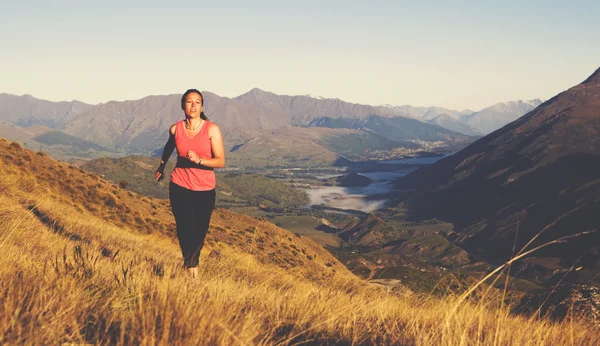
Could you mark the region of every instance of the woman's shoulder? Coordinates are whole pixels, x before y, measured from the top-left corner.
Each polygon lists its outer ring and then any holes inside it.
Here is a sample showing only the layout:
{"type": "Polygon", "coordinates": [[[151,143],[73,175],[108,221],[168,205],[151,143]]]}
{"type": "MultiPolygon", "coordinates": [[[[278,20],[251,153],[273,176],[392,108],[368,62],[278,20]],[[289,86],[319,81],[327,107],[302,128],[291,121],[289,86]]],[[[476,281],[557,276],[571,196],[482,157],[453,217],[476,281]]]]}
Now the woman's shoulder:
{"type": "Polygon", "coordinates": [[[209,120],[207,120],[208,130],[209,132],[216,131],[220,131],[219,126],[215,123],[209,120]]]}
{"type": "Polygon", "coordinates": [[[171,135],[174,135],[176,131],[176,129],[178,125],[178,124],[182,122],[182,120],[178,121],[175,124],[171,125],[169,131],[171,135]]]}
{"type": "Polygon", "coordinates": [[[212,122],[209,122],[208,125],[210,125],[207,131],[208,133],[208,135],[211,140],[214,138],[221,138],[222,136],[220,129],[218,125],[212,122]]]}
{"type": "Polygon", "coordinates": [[[218,128],[218,125],[215,123],[209,120],[206,120],[207,124],[208,126],[209,124],[209,129],[214,128],[218,128]]]}

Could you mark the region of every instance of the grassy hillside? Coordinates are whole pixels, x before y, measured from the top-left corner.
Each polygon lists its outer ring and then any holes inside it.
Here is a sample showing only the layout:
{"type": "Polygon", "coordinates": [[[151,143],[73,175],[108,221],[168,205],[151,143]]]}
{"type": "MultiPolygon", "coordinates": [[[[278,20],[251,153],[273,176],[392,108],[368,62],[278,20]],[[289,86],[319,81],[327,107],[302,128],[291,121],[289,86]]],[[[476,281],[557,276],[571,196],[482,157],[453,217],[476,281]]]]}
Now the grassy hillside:
{"type": "Polygon", "coordinates": [[[34,140],[46,145],[59,145],[70,146],[76,151],[80,151],[84,152],[92,150],[97,151],[105,151],[108,150],[94,143],[60,132],[56,131],[44,133],[35,137],[34,140]]]}
{"type": "MultiPolygon", "coordinates": [[[[160,234],[174,239],[175,225],[168,201],[149,198],[121,188],[118,184],[114,184],[82,169],[52,159],[43,154],[35,153],[23,148],[17,142],[10,145],[2,145],[2,160],[6,170],[6,183],[2,190],[3,194],[16,198],[22,207],[38,214],[39,218],[56,229],[65,229],[67,221],[62,220],[63,215],[75,214],[76,218],[98,218],[117,227],[141,234],[160,234]],[[47,208],[58,208],[56,215],[41,207],[42,203],[47,208]]],[[[265,242],[280,244],[276,252],[261,251],[256,254],[261,261],[276,262],[286,268],[290,266],[276,258],[275,253],[295,253],[297,264],[310,261],[301,251],[300,245],[293,242],[304,241],[314,245],[309,239],[301,240],[278,228],[271,224],[225,210],[217,209],[212,220],[215,229],[207,239],[209,244],[225,244],[247,249],[251,246],[261,248],[265,242]],[[281,232],[279,236],[272,232],[281,232]],[[269,227],[263,228],[262,223],[269,227]]],[[[326,251],[317,246],[322,255],[334,260],[326,251]]]]}
{"type": "Polygon", "coordinates": [[[215,212],[201,260],[199,280],[190,280],[181,268],[180,252],[173,237],[173,225],[167,203],[131,193],[92,174],[22,148],[19,144],[0,141],[0,161],[4,170],[0,180],[0,284],[2,291],[0,310],[0,344],[102,344],[127,345],[300,344],[499,345],[592,345],[600,343],[600,335],[591,327],[574,318],[558,323],[512,315],[493,292],[482,299],[463,302],[452,295],[442,300],[414,295],[405,290],[389,291],[356,278],[322,248],[306,238],[296,236],[267,222],[219,209],[215,212]]]}
{"type": "Polygon", "coordinates": [[[390,140],[402,143],[406,149],[425,150],[437,149],[450,152],[456,148],[462,148],[467,144],[473,141],[474,138],[454,132],[438,126],[433,126],[424,123],[416,119],[401,117],[387,117],[376,115],[372,115],[363,119],[334,118],[324,117],[315,120],[310,124],[311,126],[332,128],[348,128],[366,130],[380,137],[384,137],[390,140]],[[423,147],[417,143],[424,143],[427,142],[434,145],[427,148],[423,147]]]}
{"type": "Polygon", "coordinates": [[[330,166],[334,164],[340,159],[338,154],[326,148],[319,144],[320,135],[331,133],[345,133],[350,130],[309,129],[293,127],[273,130],[262,130],[253,132],[251,136],[236,145],[231,150],[228,154],[228,166],[249,168],[258,167],[307,167],[330,166]]]}
{"type": "MultiPolygon", "coordinates": [[[[277,180],[254,174],[243,174],[217,173],[217,205],[224,207],[250,205],[262,206],[266,208],[278,208],[282,209],[299,207],[308,203],[308,198],[305,193],[297,189],[292,188],[277,180]]],[[[153,159],[135,156],[120,158],[103,158],[89,161],[81,167],[85,170],[99,175],[130,190],[146,196],[161,198],[168,198],[168,177],[159,184],[154,179],[154,173],[160,159],[153,159]]],[[[169,175],[174,166],[174,160],[170,160],[165,171],[169,175]]]]}
{"type": "Polygon", "coordinates": [[[42,151],[60,160],[69,160],[86,159],[107,156],[121,156],[122,154],[109,151],[93,143],[66,134],[41,125],[35,125],[23,128],[16,126],[4,124],[0,124],[0,136],[12,141],[17,141],[23,144],[24,147],[36,151],[42,151]]]}
{"type": "Polygon", "coordinates": [[[361,131],[361,132],[345,134],[344,135],[332,136],[327,135],[323,136],[324,146],[350,160],[370,160],[369,153],[373,151],[389,151],[401,147],[407,146],[405,142],[403,146],[403,144],[375,134],[361,131]]]}
{"type": "Polygon", "coordinates": [[[281,209],[301,207],[309,203],[308,195],[299,189],[292,188],[277,180],[256,174],[236,174],[230,173],[218,177],[224,182],[220,193],[234,196],[250,202],[253,201],[259,205],[263,205],[268,208],[276,208],[281,209]]]}

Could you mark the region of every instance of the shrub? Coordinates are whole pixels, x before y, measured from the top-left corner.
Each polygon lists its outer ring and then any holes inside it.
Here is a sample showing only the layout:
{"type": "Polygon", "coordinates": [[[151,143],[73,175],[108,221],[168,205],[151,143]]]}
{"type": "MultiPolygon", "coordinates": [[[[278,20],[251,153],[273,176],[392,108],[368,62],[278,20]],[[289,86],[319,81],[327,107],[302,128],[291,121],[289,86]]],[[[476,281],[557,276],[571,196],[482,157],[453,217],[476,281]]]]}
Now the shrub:
{"type": "Polygon", "coordinates": [[[11,148],[17,151],[19,151],[23,150],[23,149],[22,145],[18,142],[14,141],[16,142],[12,142],[9,146],[11,148]]]}
{"type": "Polygon", "coordinates": [[[104,204],[109,207],[113,207],[117,205],[118,203],[117,197],[112,194],[109,193],[104,199],[104,204]]]}

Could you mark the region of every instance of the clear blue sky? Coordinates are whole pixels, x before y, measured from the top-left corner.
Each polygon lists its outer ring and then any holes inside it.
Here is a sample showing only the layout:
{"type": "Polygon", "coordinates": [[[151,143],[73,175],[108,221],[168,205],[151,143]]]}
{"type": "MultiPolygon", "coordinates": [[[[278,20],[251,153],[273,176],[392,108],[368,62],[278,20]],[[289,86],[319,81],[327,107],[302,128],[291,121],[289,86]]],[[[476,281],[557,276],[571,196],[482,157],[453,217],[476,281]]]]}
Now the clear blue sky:
{"type": "Polygon", "coordinates": [[[351,5],[344,1],[221,1],[218,5],[200,1],[179,1],[169,5],[164,1],[105,1],[94,3],[83,1],[2,1],[0,6],[0,92],[27,94],[54,101],[75,99],[90,103],[141,98],[148,95],[180,93],[192,87],[229,97],[240,95],[255,87],[281,94],[312,94],[356,103],[431,106],[478,110],[494,103],[519,99],[548,98],[582,81],[600,66],[600,1],[361,1],[351,5]]]}

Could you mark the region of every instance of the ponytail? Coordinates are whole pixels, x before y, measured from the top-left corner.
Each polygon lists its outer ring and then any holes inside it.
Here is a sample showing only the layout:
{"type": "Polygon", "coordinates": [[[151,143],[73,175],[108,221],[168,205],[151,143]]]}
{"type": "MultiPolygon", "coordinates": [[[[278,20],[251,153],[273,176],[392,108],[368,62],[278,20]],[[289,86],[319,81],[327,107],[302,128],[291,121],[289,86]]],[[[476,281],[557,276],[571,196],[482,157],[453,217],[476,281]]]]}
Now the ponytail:
{"type": "Polygon", "coordinates": [[[208,120],[208,119],[204,113],[205,112],[201,112],[200,117],[200,118],[204,120],[208,120]]]}

